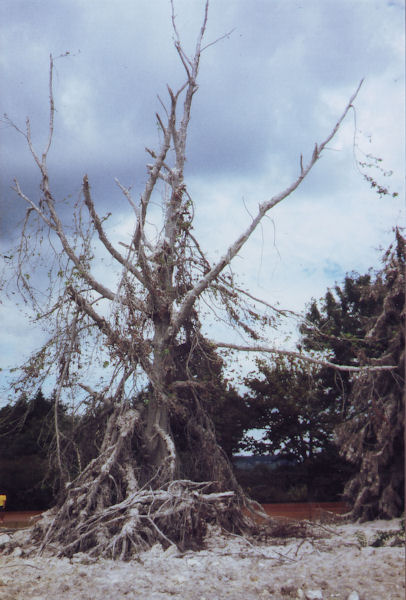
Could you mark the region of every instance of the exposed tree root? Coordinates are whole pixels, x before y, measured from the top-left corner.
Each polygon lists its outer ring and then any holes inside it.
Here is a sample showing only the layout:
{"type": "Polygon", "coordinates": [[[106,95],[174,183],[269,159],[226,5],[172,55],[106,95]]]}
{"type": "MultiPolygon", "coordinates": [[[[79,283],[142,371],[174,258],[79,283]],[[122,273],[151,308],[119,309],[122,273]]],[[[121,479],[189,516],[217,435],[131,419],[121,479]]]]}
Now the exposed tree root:
{"type": "Polygon", "coordinates": [[[45,551],[61,556],[71,556],[78,552],[85,552],[91,555],[126,560],[159,541],[165,548],[174,543],[180,550],[202,547],[208,524],[218,524],[230,530],[241,531],[250,527],[250,522],[236,505],[235,492],[210,492],[212,483],[197,483],[186,480],[176,480],[157,490],[145,489],[134,492],[119,503],[87,513],[82,507],[80,502],[76,505],[49,510],[34,527],[32,537],[36,542],[36,549],[41,552],[45,551]]]}
{"type": "Polygon", "coordinates": [[[135,409],[123,402],[115,407],[107,419],[103,441],[96,455],[73,481],[67,483],[61,492],[59,505],[45,514],[32,530],[31,540],[36,551],[69,557],[78,552],[85,552],[94,556],[126,560],[158,542],[165,547],[174,544],[181,550],[202,548],[208,524],[217,524],[225,530],[242,534],[253,529],[253,523],[244,509],[248,501],[235,479],[230,464],[218,446],[210,420],[205,416],[198,404],[190,403],[188,429],[184,419],[179,424],[173,414],[173,426],[187,429],[177,445],[182,447],[178,449],[166,433],[171,443],[163,446],[171,459],[173,452],[179,453],[181,474],[174,478],[171,460],[162,460],[159,467],[153,471],[145,449],[145,411],[135,409]],[[204,473],[208,474],[211,482],[202,481],[204,473]],[[194,412],[199,418],[192,418],[194,412]]]}

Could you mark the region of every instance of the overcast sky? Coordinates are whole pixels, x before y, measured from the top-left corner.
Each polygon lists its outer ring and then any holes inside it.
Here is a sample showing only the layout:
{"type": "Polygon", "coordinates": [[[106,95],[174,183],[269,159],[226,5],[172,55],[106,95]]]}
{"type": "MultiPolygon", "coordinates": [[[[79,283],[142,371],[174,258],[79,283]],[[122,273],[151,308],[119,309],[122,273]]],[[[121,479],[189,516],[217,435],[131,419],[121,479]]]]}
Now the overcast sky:
{"type": "MultiPolygon", "coordinates": [[[[349,271],[365,272],[369,267],[379,266],[379,247],[386,247],[393,238],[392,227],[404,224],[404,9],[401,0],[211,0],[206,40],[210,42],[232,30],[231,36],[208,48],[202,56],[199,91],[195,97],[189,139],[186,181],[196,206],[195,232],[212,258],[217,257],[238,234],[257,205],[288,185],[298,175],[300,154],[310,158],[314,144],[325,139],[362,77],[365,81],[355,103],[357,120],[351,112],[343,127],[302,187],[275,209],[236,260],[234,267],[255,294],[286,309],[303,310],[307,301],[322,294],[349,271]],[[353,141],[359,161],[368,152],[383,159],[383,167],[394,175],[385,178],[377,171],[368,172],[400,195],[381,199],[368,186],[357,169],[353,141]]],[[[183,71],[173,47],[169,0],[1,0],[0,5],[0,114],[6,113],[21,128],[29,115],[35,143],[41,149],[47,136],[48,56],[70,55],[56,61],[55,86],[56,116],[54,145],[49,161],[52,187],[60,197],[78,197],[83,173],[88,173],[99,212],[114,211],[111,226],[117,236],[126,235],[126,206],[113,178],[140,191],[146,178],[144,146],[157,147],[158,137],[154,114],[160,107],[157,95],[166,99],[166,83],[174,87],[183,81],[183,71]]],[[[38,195],[39,178],[22,137],[4,121],[0,123],[1,253],[6,253],[13,242],[24,212],[22,202],[11,192],[12,178],[17,177],[23,189],[34,197],[38,195]]],[[[1,367],[11,366],[28,349],[39,345],[41,337],[4,296],[0,305],[1,367]]],[[[178,28],[186,50],[192,52],[203,12],[203,0],[175,0],[178,28]]]]}

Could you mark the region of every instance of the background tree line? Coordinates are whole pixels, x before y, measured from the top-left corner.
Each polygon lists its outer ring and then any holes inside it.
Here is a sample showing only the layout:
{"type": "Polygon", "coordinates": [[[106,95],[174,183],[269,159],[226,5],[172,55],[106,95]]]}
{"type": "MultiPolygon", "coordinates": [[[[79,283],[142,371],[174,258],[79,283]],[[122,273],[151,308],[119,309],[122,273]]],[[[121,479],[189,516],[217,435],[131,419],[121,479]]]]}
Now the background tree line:
{"type": "MultiPolygon", "coordinates": [[[[245,378],[246,394],[238,391],[225,380],[222,360],[211,346],[202,340],[201,352],[190,354],[190,339],[177,347],[177,369],[187,369],[189,378],[198,377],[200,384],[200,399],[215,425],[217,441],[229,459],[242,450],[253,454],[285,457],[286,462],[272,469],[263,465],[251,470],[234,469],[238,480],[253,498],[262,502],[275,502],[346,499],[356,517],[369,518],[399,516],[404,507],[404,405],[405,241],[400,232],[396,230],[396,240],[383,256],[381,269],[377,272],[347,274],[343,282],[328,290],[323,298],[311,302],[301,323],[298,350],[305,350],[339,365],[397,365],[397,369],[355,374],[305,362],[294,357],[257,360],[257,369],[245,378]],[[252,429],[263,431],[259,438],[252,435],[252,429]]],[[[0,484],[9,494],[9,507],[15,509],[40,509],[50,507],[57,499],[60,472],[52,462],[53,448],[56,443],[53,426],[56,414],[60,424],[62,459],[79,471],[99,453],[104,428],[113,406],[89,403],[80,414],[71,414],[68,409],[44,397],[40,389],[32,399],[22,398],[0,410],[0,484]]],[[[173,434],[182,453],[182,439],[188,439],[182,460],[186,461],[192,433],[173,423],[173,434]]],[[[135,407],[149,403],[151,390],[147,388],[132,400],[135,407]]],[[[176,373],[176,378],[181,381],[185,373],[176,373]]],[[[178,391],[186,397],[190,390],[178,391]]]]}

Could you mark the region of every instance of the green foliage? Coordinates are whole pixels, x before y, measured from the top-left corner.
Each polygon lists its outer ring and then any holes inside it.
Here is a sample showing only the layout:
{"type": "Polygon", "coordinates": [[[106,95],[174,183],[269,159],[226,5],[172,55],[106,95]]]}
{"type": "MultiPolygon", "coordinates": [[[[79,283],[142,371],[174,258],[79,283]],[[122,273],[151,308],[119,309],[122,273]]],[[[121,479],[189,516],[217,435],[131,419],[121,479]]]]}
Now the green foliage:
{"type": "Polygon", "coordinates": [[[1,484],[7,494],[7,509],[14,510],[41,510],[50,507],[53,503],[53,491],[51,485],[45,481],[48,468],[48,460],[40,457],[38,454],[17,456],[12,459],[0,459],[0,478],[1,484]]]}
{"type": "Polygon", "coordinates": [[[256,500],[262,502],[329,501],[340,500],[344,486],[353,471],[352,467],[340,457],[334,441],[334,429],[341,420],[341,409],[330,389],[325,384],[322,368],[308,365],[296,359],[279,358],[269,362],[257,361],[258,371],[247,376],[245,383],[249,391],[244,398],[250,418],[250,426],[263,431],[261,439],[245,434],[239,447],[255,454],[286,455],[297,464],[281,466],[270,471],[264,467],[261,473],[256,469],[251,472],[236,472],[240,482],[256,500]]]}
{"type": "Polygon", "coordinates": [[[256,426],[255,421],[255,416],[250,410],[245,399],[232,386],[228,386],[220,390],[216,397],[214,402],[211,407],[211,413],[215,428],[218,442],[229,458],[240,450],[243,445],[244,434],[251,428],[256,426]]]}
{"type": "Polygon", "coordinates": [[[366,351],[372,356],[379,356],[382,346],[378,341],[371,345],[365,341],[366,329],[371,319],[378,315],[381,307],[381,298],[367,293],[376,282],[376,277],[372,272],[362,275],[355,273],[347,274],[342,285],[336,285],[333,290],[329,289],[319,302],[313,300],[306,315],[306,321],[300,328],[302,339],[301,343],[305,349],[328,353],[329,357],[338,364],[350,364],[358,359],[359,352],[366,351]]]}
{"type": "Polygon", "coordinates": [[[260,503],[267,503],[274,502],[278,503],[293,502],[306,502],[308,493],[306,481],[306,475],[301,465],[296,467],[287,465],[270,470],[263,466],[258,466],[251,470],[236,470],[236,476],[239,483],[250,497],[260,503]]]}
{"type": "MultiPolygon", "coordinates": [[[[388,364],[399,365],[398,371],[385,371],[357,376],[347,372],[338,372],[326,367],[309,367],[296,360],[278,359],[269,362],[257,361],[258,371],[250,374],[245,383],[249,391],[244,400],[251,417],[251,427],[265,431],[260,440],[245,435],[239,447],[252,452],[262,454],[289,453],[305,466],[296,469],[291,482],[285,482],[286,470],[282,473],[263,474],[261,483],[256,485],[253,476],[247,483],[254,496],[264,501],[286,501],[290,498],[304,496],[306,487],[309,495],[325,489],[339,497],[346,482],[346,500],[355,503],[357,498],[365,516],[395,516],[402,505],[403,475],[403,440],[400,425],[403,421],[401,391],[403,378],[402,350],[404,346],[402,312],[404,305],[404,240],[397,231],[397,244],[384,255],[384,269],[379,273],[348,274],[342,284],[328,290],[323,298],[310,304],[305,320],[300,328],[301,338],[299,349],[319,353],[321,357],[342,365],[388,364]],[[272,478],[277,478],[277,485],[272,483],[272,478]],[[330,485],[333,473],[334,485],[330,485]]],[[[249,475],[242,473],[239,480],[250,479],[249,475]]]]}
{"type": "Polygon", "coordinates": [[[7,494],[7,509],[41,509],[49,507],[53,499],[53,493],[49,478],[47,481],[49,451],[53,438],[53,402],[45,398],[40,389],[31,401],[22,396],[14,405],[7,405],[0,410],[0,486],[7,494]]]}
{"type": "MultiPolygon", "coordinates": [[[[190,381],[194,384],[175,389],[181,410],[182,403],[195,402],[197,411],[203,408],[213,423],[215,429],[217,441],[227,455],[231,458],[232,454],[238,451],[244,432],[252,426],[253,415],[247,409],[245,401],[223,376],[223,362],[214,349],[199,333],[200,325],[195,317],[191,322],[191,329],[185,331],[185,341],[173,348],[174,366],[174,379],[180,381],[190,381]]],[[[187,448],[186,436],[192,435],[193,423],[189,422],[182,425],[182,421],[177,418],[171,424],[177,447],[181,452],[183,447],[187,448]]]]}
{"type": "MultiPolygon", "coordinates": [[[[371,357],[378,357],[382,350],[382,344],[378,342],[373,345],[367,343],[365,339],[366,329],[370,319],[375,317],[379,314],[380,300],[368,294],[374,279],[373,272],[362,275],[352,273],[347,275],[342,285],[337,285],[332,289],[328,289],[324,297],[317,301],[313,300],[308,309],[304,322],[300,328],[301,338],[300,347],[308,351],[319,352],[330,361],[340,365],[358,365],[360,356],[364,356],[367,350],[371,357]]],[[[320,369],[319,373],[325,393],[329,395],[331,403],[336,405],[341,410],[341,418],[345,419],[349,410],[351,410],[348,399],[352,386],[353,376],[347,372],[338,372],[326,367],[320,369]]]]}
{"type": "Polygon", "coordinates": [[[251,373],[244,383],[249,390],[245,403],[255,415],[256,427],[265,430],[261,440],[257,440],[247,436],[242,444],[243,448],[258,453],[267,453],[274,454],[282,451],[302,462],[313,458],[322,451],[333,452],[332,436],[334,427],[339,418],[339,410],[325,391],[319,370],[295,359],[278,358],[271,362],[257,361],[258,373],[251,373]]]}
{"type": "Polygon", "coordinates": [[[265,466],[258,466],[251,470],[236,469],[236,476],[240,484],[247,492],[250,497],[261,503],[268,503],[305,502],[309,501],[328,502],[341,500],[344,485],[353,472],[353,468],[348,463],[338,456],[331,456],[321,453],[311,460],[296,464],[286,464],[270,469],[265,466]]]}
{"type": "Polygon", "coordinates": [[[16,456],[37,454],[43,458],[47,455],[47,447],[49,446],[52,436],[52,431],[50,427],[50,420],[52,420],[53,403],[45,398],[40,389],[35,397],[29,401],[24,396],[18,399],[14,405],[8,405],[0,410],[0,450],[2,458],[13,458],[16,456]]]}

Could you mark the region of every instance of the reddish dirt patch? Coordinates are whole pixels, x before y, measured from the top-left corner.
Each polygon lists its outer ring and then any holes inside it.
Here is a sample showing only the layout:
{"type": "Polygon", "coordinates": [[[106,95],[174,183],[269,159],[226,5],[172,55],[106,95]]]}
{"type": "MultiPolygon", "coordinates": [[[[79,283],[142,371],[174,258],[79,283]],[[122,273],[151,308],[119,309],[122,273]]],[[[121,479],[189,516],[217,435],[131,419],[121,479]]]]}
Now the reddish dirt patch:
{"type": "Polygon", "coordinates": [[[343,502],[334,502],[324,503],[310,502],[308,503],[271,504],[264,504],[263,507],[267,514],[274,517],[283,517],[300,520],[304,519],[309,520],[322,519],[332,513],[335,514],[342,514],[348,511],[348,506],[343,502]]]}
{"type": "MultiPolygon", "coordinates": [[[[327,519],[335,514],[343,514],[348,510],[348,506],[343,502],[332,502],[330,503],[300,503],[278,504],[266,504],[262,505],[265,511],[269,516],[276,517],[282,517],[299,520],[304,520],[327,519]]],[[[36,516],[40,515],[42,511],[22,511],[14,512],[6,511],[4,514],[4,520],[2,524],[0,521],[0,527],[11,528],[25,527],[32,524],[36,516]]]]}
{"type": "Polygon", "coordinates": [[[4,519],[2,523],[0,520],[0,526],[8,528],[14,528],[27,526],[33,524],[33,518],[40,515],[44,511],[7,511],[7,509],[3,515],[4,519]]]}

